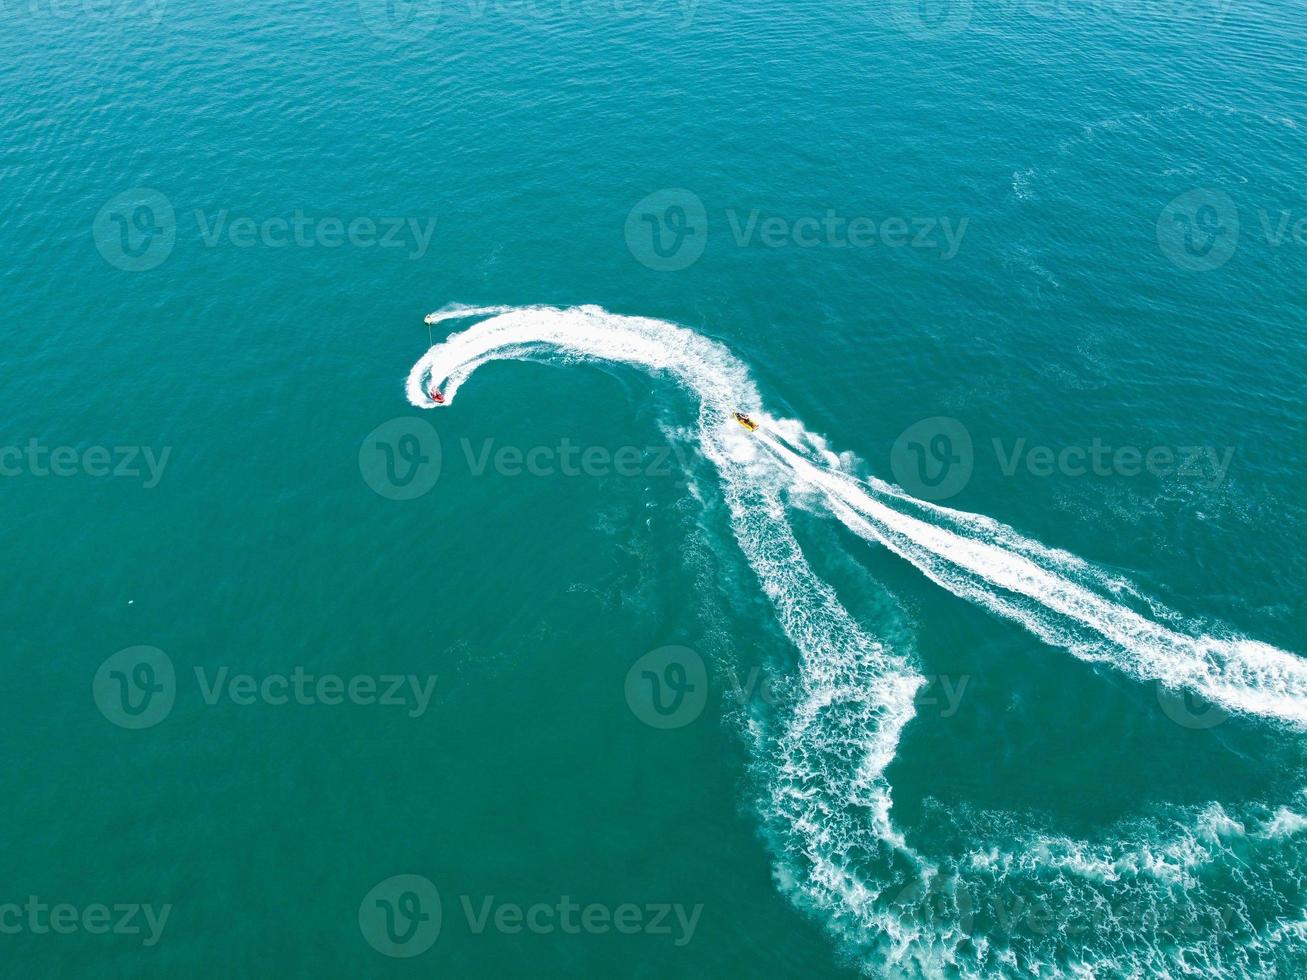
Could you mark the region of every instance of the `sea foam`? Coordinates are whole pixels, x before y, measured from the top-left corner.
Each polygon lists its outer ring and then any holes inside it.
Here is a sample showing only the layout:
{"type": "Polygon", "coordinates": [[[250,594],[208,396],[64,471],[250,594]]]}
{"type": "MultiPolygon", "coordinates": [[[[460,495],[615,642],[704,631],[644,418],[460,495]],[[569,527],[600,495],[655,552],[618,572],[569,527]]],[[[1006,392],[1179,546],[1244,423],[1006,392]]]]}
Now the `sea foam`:
{"type": "MultiPolygon", "coordinates": [[[[1106,941],[1088,961],[1056,956],[1056,944],[1032,942],[1021,952],[1004,932],[1002,908],[988,936],[976,927],[981,910],[966,883],[995,887],[1056,878],[1081,912],[1101,904],[1103,886],[1120,889],[1199,927],[1206,924],[1175,888],[1196,887],[1204,868],[1227,850],[1226,837],[1245,835],[1244,826],[1214,804],[1168,831],[1158,826],[1107,844],[1035,835],[1013,846],[981,845],[964,860],[934,861],[916,851],[891,821],[892,793],[885,776],[924,680],[906,657],[863,629],[808,562],[790,524],[789,508],[797,498],[903,558],[940,586],[1024,627],[1040,639],[1085,660],[1106,664],[1135,679],[1196,694],[1222,707],[1296,730],[1307,729],[1307,661],[1267,644],[1233,635],[1213,636],[1145,596],[1129,582],[987,517],[917,500],[889,483],[856,475],[866,469],[853,455],[837,453],[797,420],[769,416],[746,367],[720,344],[670,322],[611,314],[597,307],[449,307],[426,318],[431,326],[462,318],[479,321],[436,344],[412,367],[406,382],[407,399],[418,408],[450,407],[475,369],[494,360],[600,361],[631,365],[682,388],[698,406],[697,446],[719,475],[734,535],[800,658],[798,676],[777,731],[757,735],[767,777],[762,817],[777,853],[776,882],[798,905],[818,916],[871,970],[978,975],[1023,970],[1075,972],[1197,969],[1223,975],[1228,967],[1210,937],[1181,934],[1125,939],[1131,926],[1105,908],[1097,925],[1106,941]],[[730,412],[745,411],[761,424],[752,436],[730,421],[730,412]],[[443,407],[427,396],[434,385],[445,392],[443,407]]],[[[1302,818],[1284,808],[1262,823],[1260,835],[1279,839],[1300,831],[1302,818]]],[[[1288,928],[1259,940],[1272,945],[1294,932],[1288,928]]]]}

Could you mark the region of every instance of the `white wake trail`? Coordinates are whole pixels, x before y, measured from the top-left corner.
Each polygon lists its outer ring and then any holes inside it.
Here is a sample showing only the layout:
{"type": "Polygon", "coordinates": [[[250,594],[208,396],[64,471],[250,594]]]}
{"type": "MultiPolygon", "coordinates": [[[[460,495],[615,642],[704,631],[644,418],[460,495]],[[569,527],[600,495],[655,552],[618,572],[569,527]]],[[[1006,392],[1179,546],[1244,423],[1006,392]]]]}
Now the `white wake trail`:
{"type": "MultiPolygon", "coordinates": [[[[1046,641],[1064,647],[1083,659],[1106,662],[1137,679],[1190,691],[1231,711],[1255,715],[1307,729],[1307,660],[1256,640],[1185,634],[1148,618],[1103,593],[1106,577],[1075,558],[1023,538],[1015,531],[987,518],[919,501],[881,480],[859,481],[824,458],[803,454],[763,431],[758,436],[790,481],[820,490],[833,516],[860,537],[881,543],[953,593],[1019,623],[1046,641]]],[[[449,405],[462,383],[478,366],[495,359],[567,358],[627,363],[670,376],[693,392],[705,414],[700,434],[706,454],[722,440],[729,412],[738,410],[763,417],[760,398],[746,368],[721,347],[688,330],[657,320],[613,315],[592,306],[577,309],[487,307],[445,310],[427,318],[432,325],[453,318],[490,317],[434,347],[412,368],[407,385],[409,401],[422,408],[436,407],[426,394],[432,385],[442,385],[449,405]]],[[[817,442],[798,422],[774,422],[817,442]]],[[[734,473],[733,478],[765,478],[734,473]]]]}
{"type": "Polygon", "coordinates": [[[793,468],[797,478],[822,490],[834,515],[859,536],[885,545],[952,592],[1020,623],[1046,641],[1065,646],[1082,659],[1105,661],[1140,680],[1158,681],[1174,689],[1187,689],[1232,711],[1267,717],[1307,728],[1307,662],[1291,653],[1251,640],[1186,635],[1161,625],[1067,577],[1059,569],[1037,561],[1038,547],[1032,542],[1019,551],[1011,546],[1017,532],[988,522],[972,522],[974,537],[896,510],[889,504],[906,502],[919,505],[923,513],[946,517],[961,528],[974,516],[914,500],[883,483],[863,483],[838,470],[823,469],[774,439],[768,439],[769,448],[793,468]],[[1066,621],[1088,629],[1099,642],[1087,642],[1067,632],[1066,621]]]}
{"type": "Polygon", "coordinates": [[[780,625],[801,656],[793,711],[771,743],[775,757],[766,816],[802,869],[803,902],[831,917],[852,915],[890,936],[898,930],[895,914],[874,907],[888,881],[932,873],[892,827],[890,790],[884,773],[915,710],[914,696],[925,680],[899,655],[866,633],[811,567],[796,540],[783,503],[784,475],[729,418],[730,410],[757,412],[761,401],[745,367],[723,347],[686,329],[655,320],[614,316],[591,306],[574,311],[547,308],[452,310],[435,313],[427,321],[480,316],[491,317],[437,345],[412,367],[407,384],[409,400],[418,407],[436,408],[427,392],[442,385],[448,406],[473,369],[493,360],[538,358],[610,361],[635,365],[685,387],[699,403],[699,447],[718,472],[736,540],[776,613],[780,625]]]}
{"type": "MultiPolygon", "coordinates": [[[[808,563],[788,517],[797,499],[911,563],[932,581],[1086,660],[1104,662],[1133,677],[1189,690],[1230,710],[1307,729],[1307,662],[1290,653],[1249,639],[1213,637],[1176,627],[1180,618],[1161,609],[1166,626],[1120,602],[1150,603],[1133,586],[1065,552],[1046,547],[989,518],[919,501],[884,481],[858,479],[798,421],[768,418],[747,368],[718,343],[664,321],[614,315],[595,307],[574,308],[448,308],[427,318],[431,325],[458,319],[480,320],[432,347],[409,372],[406,396],[418,408],[440,408],[428,393],[442,388],[447,408],[474,370],[495,360],[609,362],[634,366],[684,388],[698,404],[698,447],[716,469],[736,540],[799,655],[799,672],[788,714],[760,744],[768,777],[763,817],[778,851],[777,882],[798,904],[822,916],[831,930],[859,951],[868,967],[902,973],[994,975],[983,937],[967,937],[965,893],[957,888],[959,872],[1014,859],[979,850],[968,869],[939,868],[911,848],[891,821],[891,789],[884,774],[914,713],[914,695],[925,681],[903,656],[866,632],[808,563]],[[958,921],[922,923],[903,913],[923,895],[946,904],[958,921]],[[729,420],[731,411],[745,411],[762,425],[751,435],[729,420]]],[[[1054,841],[1032,859],[1036,877],[1044,869],[1127,867],[1147,856],[1149,842],[1107,851],[1087,864],[1077,856],[1094,853],[1086,842],[1054,841]]],[[[1166,962],[1190,954],[1152,950],[1166,962]]]]}

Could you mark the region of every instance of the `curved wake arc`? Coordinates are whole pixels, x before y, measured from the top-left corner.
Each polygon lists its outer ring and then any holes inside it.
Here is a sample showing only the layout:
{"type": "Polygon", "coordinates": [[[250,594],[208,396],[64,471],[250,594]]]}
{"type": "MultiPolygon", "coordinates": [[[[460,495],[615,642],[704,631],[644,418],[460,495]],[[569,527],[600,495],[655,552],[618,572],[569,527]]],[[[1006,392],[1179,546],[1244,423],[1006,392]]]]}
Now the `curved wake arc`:
{"type": "MultiPolygon", "coordinates": [[[[806,442],[817,447],[821,441],[796,423],[802,437],[787,443],[761,432],[756,435],[780,480],[818,490],[831,515],[860,537],[884,545],[951,592],[1021,624],[1042,639],[1087,660],[1106,662],[1136,679],[1187,690],[1230,711],[1270,718],[1307,731],[1307,659],[1254,640],[1183,633],[1143,616],[1099,589],[1081,561],[1022,538],[1016,531],[986,518],[916,500],[882,480],[858,481],[818,450],[807,455],[793,446],[806,442]]],[[[767,416],[746,368],[719,345],[681,327],[651,319],[615,316],[593,306],[576,309],[486,307],[443,311],[427,317],[428,324],[463,317],[490,317],[433,347],[413,368],[408,378],[408,399],[419,408],[435,407],[426,394],[431,384],[443,385],[448,405],[474,369],[490,360],[555,357],[621,362],[669,374],[695,396],[700,404],[702,446],[728,453],[733,431],[721,431],[731,410],[740,410],[777,424],[767,416]]]]}
{"type": "MultiPolygon", "coordinates": [[[[1144,894],[1182,921],[1194,911],[1174,890],[1175,865],[1154,852],[1214,856],[1231,820],[1207,810],[1173,843],[1146,838],[1102,845],[1066,840],[1038,843],[1029,854],[1001,855],[984,848],[941,868],[913,849],[891,821],[892,793],[885,775],[925,680],[904,656],[864,630],[810,565],[790,523],[793,490],[801,490],[806,505],[910,562],[932,581],[1085,660],[1105,663],[1134,678],[1188,690],[1227,709],[1307,731],[1307,660],[1250,639],[1211,637],[1161,610],[1166,626],[1118,601],[1123,594],[1147,601],[1136,589],[1074,556],[1042,545],[989,518],[918,501],[885,481],[856,478],[801,422],[767,416],[747,368],[722,345],[669,322],[611,314],[599,308],[483,307],[445,309],[426,318],[429,324],[464,318],[480,321],[434,345],[412,368],[405,383],[409,401],[418,408],[448,407],[476,368],[495,360],[603,361],[631,365],[681,386],[698,404],[698,446],[716,470],[735,538],[799,658],[792,699],[776,730],[757,734],[756,754],[767,774],[761,815],[777,853],[778,885],[862,957],[864,968],[931,975],[991,976],[1059,959],[1070,972],[1149,973],[1172,965],[1187,976],[1191,963],[1220,963],[1221,950],[1199,935],[1131,935],[1141,951],[1122,961],[1119,947],[1098,952],[1094,964],[1055,937],[1028,945],[969,934],[965,876],[1019,875],[1035,883],[1048,871],[1060,876],[1080,908],[1102,900],[1095,890],[1105,877],[1143,868],[1144,894]],[[957,920],[923,922],[903,912],[924,898],[947,905],[957,920]],[[762,426],[749,435],[729,418],[732,411],[746,412],[762,426]],[[427,395],[433,385],[444,390],[443,407],[427,395]]],[[[1269,950],[1240,949],[1239,957],[1275,955],[1275,941],[1269,950]]],[[[1286,809],[1285,826],[1307,822],[1286,809]]],[[[1154,829],[1159,837],[1175,831],[1175,822],[1154,829]]],[[[1222,965],[1207,975],[1232,975],[1222,965]]]]}

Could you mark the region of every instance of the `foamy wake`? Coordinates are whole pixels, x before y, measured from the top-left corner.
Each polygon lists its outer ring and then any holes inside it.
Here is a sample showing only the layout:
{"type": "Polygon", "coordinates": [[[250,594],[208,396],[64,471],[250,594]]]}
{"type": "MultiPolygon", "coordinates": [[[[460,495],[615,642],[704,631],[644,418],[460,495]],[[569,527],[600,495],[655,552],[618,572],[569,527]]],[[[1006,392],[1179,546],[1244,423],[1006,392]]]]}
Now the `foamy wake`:
{"type": "MultiPolygon", "coordinates": [[[[719,473],[735,537],[801,658],[795,697],[779,730],[764,737],[770,786],[763,816],[779,851],[777,881],[800,905],[820,916],[875,971],[998,973],[1038,967],[1054,972],[1078,969],[1074,963],[1009,962],[1010,950],[991,950],[968,930],[969,898],[958,889],[959,873],[1007,873],[1014,856],[977,850],[969,866],[940,868],[911,848],[890,820],[891,792],[884,773],[914,712],[913,697],[924,680],[902,656],[865,632],[808,564],[787,515],[795,495],[908,561],[934,582],[1086,660],[1105,663],[1137,679],[1189,691],[1226,709],[1307,730],[1307,662],[1288,652],[1240,637],[1207,635],[1141,596],[1132,586],[1064,552],[1050,549],[991,519],[919,501],[885,482],[853,476],[854,468],[796,421],[767,417],[747,369],[721,345],[669,322],[609,314],[598,308],[450,308],[427,317],[428,324],[464,318],[480,321],[434,346],[411,368],[406,395],[417,408],[437,408],[427,392],[441,386],[449,406],[475,369],[493,360],[603,361],[631,365],[683,387],[698,402],[698,447],[719,473]],[[731,411],[745,411],[763,424],[752,437],[729,420],[731,411]],[[925,908],[951,910],[947,916],[904,913],[925,908]]],[[[1120,877],[1142,861],[1149,875],[1166,873],[1143,839],[1099,854],[1083,842],[1061,841],[1021,855],[1029,874],[1091,872],[1120,877]]],[[[1126,971],[1159,965],[1134,959],[1123,941],[1109,966],[1126,971]]],[[[1179,943],[1163,956],[1198,956],[1201,950],[1179,943]]],[[[1287,826],[1300,817],[1287,810],[1277,818],[1287,826]]]]}

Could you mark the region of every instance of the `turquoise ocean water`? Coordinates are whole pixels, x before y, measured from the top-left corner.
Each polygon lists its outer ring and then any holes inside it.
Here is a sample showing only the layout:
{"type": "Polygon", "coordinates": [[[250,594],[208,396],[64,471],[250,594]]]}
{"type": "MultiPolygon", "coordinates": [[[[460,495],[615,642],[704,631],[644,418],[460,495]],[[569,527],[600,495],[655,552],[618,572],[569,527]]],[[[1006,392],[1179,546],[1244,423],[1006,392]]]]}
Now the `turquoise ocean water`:
{"type": "Polygon", "coordinates": [[[314,0],[255,6],[169,0],[6,0],[0,7],[5,417],[0,442],[5,552],[0,964],[11,977],[712,976],[1300,976],[1307,970],[1307,655],[1306,343],[1307,204],[1303,5],[1189,0],[873,2],[433,2],[314,0]]]}

